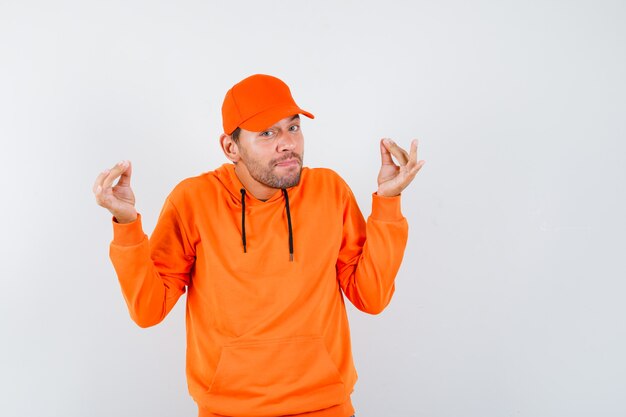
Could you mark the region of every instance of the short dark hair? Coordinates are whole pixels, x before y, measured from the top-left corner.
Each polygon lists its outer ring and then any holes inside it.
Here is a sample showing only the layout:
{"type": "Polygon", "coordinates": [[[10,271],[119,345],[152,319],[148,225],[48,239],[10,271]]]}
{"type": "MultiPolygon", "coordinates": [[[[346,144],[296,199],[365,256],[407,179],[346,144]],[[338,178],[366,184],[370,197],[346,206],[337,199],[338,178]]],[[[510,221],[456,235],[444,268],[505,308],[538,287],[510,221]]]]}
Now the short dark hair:
{"type": "Polygon", "coordinates": [[[232,132],[231,136],[234,142],[237,143],[238,143],[239,137],[241,132],[241,128],[239,127],[238,127],[232,132]]]}

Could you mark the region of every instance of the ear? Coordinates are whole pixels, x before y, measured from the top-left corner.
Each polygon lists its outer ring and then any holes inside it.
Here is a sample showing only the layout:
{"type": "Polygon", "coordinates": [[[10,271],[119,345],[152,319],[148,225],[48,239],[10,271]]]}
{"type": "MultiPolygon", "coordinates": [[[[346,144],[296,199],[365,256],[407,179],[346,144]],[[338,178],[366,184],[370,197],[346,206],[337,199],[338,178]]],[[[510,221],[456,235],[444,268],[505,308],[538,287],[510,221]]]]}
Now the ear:
{"type": "Polygon", "coordinates": [[[220,136],[220,143],[222,150],[227,158],[231,161],[235,163],[239,161],[240,157],[237,143],[233,140],[231,135],[226,135],[225,133],[220,136]]]}

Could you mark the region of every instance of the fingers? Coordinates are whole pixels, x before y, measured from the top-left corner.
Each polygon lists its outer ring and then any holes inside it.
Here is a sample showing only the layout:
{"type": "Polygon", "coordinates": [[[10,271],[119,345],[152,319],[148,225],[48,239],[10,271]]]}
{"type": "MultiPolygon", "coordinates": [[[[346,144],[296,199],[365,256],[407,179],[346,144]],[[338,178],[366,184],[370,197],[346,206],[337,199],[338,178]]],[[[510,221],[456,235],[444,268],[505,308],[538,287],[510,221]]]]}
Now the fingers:
{"type": "MultiPolygon", "coordinates": [[[[399,191],[398,193],[405,189],[415,178],[417,174],[423,165],[425,161],[420,161],[417,163],[413,164],[411,168],[409,168],[399,176],[400,183],[398,185],[399,191]]],[[[408,163],[407,166],[408,168],[408,163]]]]}
{"type": "Polygon", "coordinates": [[[413,140],[412,140],[410,149],[409,158],[410,161],[417,161],[417,151],[418,141],[419,140],[415,139],[413,140]]]}
{"type": "Polygon", "coordinates": [[[396,158],[396,159],[402,166],[406,165],[409,161],[409,154],[402,148],[389,138],[382,139],[382,142],[391,155],[396,158]]]}
{"type": "MultiPolygon", "coordinates": [[[[130,166],[130,161],[121,161],[112,168],[111,168],[109,173],[102,183],[102,187],[106,189],[111,187],[114,181],[127,170],[130,166]]],[[[126,179],[129,183],[130,178],[130,174],[128,174],[126,179]]]]}
{"type": "Polygon", "coordinates": [[[108,169],[99,174],[94,184],[93,188],[93,192],[95,196],[97,204],[103,207],[108,208],[107,206],[104,189],[103,190],[102,183],[109,174],[110,169],[108,169]]]}
{"type": "Polygon", "coordinates": [[[92,188],[92,190],[95,194],[96,193],[99,186],[101,187],[101,185],[104,179],[109,173],[110,171],[111,170],[107,169],[105,170],[97,176],[97,177],[92,188]]]}
{"type": "Polygon", "coordinates": [[[403,190],[407,186],[412,182],[416,175],[425,163],[424,159],[419,161],[417,159],[417,155],[418,139],[411,140],[410,153],[407,154],[408,161],[405,165],[401,167],[402,175],[402,181],[401,186],[403,190]]]}
{"type": "Polygon", "coordinates": [[[107,207],[106,198],[108,192],[110,195],[112,185],[116,178],[121,177],[117,185],[129,185],[131,173],[132,171],[130,161],[121,161],[112,168],[105,170],[98,175],[94,183],[92,190],[96,198],[97,203],[103,207],[107,207]]]}
{"type": "Polygon", "coordinates": [[[126,169],[124,169],[118,182],[117,185],[122,186],[130,186],[130,182],[132,171],[132,166],[130,161],[122,161],[126,163],[125,164],[126,169]]]}
{"type": "Polygon", "coordinates": [[[388,196],[395,196],[400,194],[414,179],[416,175],[425,164],[424,160],[417,160],[418,139],[411,140],[410,150],[408,153],[389,138],[385,138],[381,140],[381,154],[383,157],[383,166],[379,175],[379,188],[377,192],[381,195],[388,196]],[[401,164],[398,166],[389,159],[393,156],[401,164]],[[393,165],[395,172],[390,172],[391,168],[384,165],[393,165]],[[387,152],[383,153],[383,146],[387,152]],[[388,163],[384,164],[387,159],[388,163]]]}

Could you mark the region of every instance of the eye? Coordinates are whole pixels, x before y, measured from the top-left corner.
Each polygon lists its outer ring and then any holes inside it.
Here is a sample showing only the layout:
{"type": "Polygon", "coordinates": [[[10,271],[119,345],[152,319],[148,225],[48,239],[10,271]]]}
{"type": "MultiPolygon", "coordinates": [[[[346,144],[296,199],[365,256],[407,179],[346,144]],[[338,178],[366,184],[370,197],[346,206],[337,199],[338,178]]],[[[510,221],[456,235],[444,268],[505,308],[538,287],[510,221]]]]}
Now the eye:
{"type": "Polygon", "coordinates": [[[289,130],[293,132],[299,131],[300,127],[299,125],[293,125],[291,126],[290,126],[289,130]]]}
{"type": "Polygon", "coordinates": [[[266,137],[271,137],[273,135],[273,131],[269,130],[261,132],[260,132],[259,136],[266,137]]]}

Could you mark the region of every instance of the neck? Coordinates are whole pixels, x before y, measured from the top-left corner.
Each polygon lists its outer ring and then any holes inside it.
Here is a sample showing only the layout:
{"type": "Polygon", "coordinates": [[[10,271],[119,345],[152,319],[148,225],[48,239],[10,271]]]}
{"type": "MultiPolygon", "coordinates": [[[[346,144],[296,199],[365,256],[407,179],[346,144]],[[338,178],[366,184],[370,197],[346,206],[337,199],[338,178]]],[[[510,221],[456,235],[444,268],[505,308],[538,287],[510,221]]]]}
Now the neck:
{"type": "Polygon", "coordinates": [[[235,173],[247,192],[259,200],[265,201],[272,197],[279,189],[270,187],[257,181],[252,177],[244,164],[240,162],[235,164],[235,168],[234,169],[235,173]]]}

